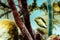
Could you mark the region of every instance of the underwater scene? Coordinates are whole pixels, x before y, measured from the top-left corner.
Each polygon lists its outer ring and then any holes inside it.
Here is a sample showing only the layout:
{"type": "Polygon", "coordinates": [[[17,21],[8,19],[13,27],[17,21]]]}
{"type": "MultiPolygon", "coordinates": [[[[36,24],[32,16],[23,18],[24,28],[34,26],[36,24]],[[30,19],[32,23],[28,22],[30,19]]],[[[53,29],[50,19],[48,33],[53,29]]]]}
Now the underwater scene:
{"type": "Polygon", "coordinates": [[[0,40],[60,40],[60,0],[0,0],[0,40]]]}

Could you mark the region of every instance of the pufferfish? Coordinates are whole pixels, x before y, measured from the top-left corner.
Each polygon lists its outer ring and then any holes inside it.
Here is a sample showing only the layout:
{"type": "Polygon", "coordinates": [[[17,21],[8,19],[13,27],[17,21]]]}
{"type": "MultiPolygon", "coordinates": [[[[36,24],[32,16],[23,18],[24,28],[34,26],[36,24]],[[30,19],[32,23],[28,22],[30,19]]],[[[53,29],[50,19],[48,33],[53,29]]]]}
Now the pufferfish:
{"type": "Polygon", "coordinates": [[[4,20],[0,20],[0,40],[18,40],[18,30],[16,29],[18,29],[16,24],[12,21],[7,19],[2,19],[4,20]]]}

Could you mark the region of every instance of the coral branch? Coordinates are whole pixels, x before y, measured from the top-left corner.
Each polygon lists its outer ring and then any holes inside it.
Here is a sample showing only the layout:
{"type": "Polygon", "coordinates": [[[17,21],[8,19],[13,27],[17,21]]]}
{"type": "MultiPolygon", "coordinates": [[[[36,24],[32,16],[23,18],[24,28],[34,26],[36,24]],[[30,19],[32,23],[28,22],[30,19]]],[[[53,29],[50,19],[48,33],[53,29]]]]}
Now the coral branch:
{"type": "Polygon", "coordinates": [[[27,6],[27,0],[18,0],[18,3],[22,13],[24,17],[24,20],[26,28],[27,28],[31,35],[34,40],[34,33],[31,27],[30,21],[30,17],[29,12],[27,6]]]}
{"type": "Polygon", "coordinates": [[[22,21],[19,17],[17,10],[13,1],[14,0],[8,0],[9,5],[11,8],[13,12],[13,15],[17,24],[21,30],[23,34],[26,38],[28,40],[33,40],[31,36],[26,27],[22,21]]]}

